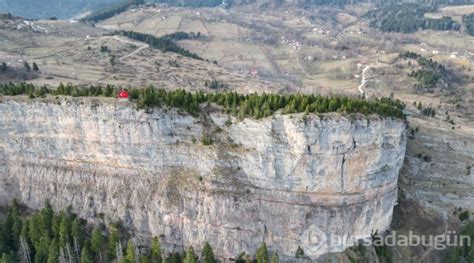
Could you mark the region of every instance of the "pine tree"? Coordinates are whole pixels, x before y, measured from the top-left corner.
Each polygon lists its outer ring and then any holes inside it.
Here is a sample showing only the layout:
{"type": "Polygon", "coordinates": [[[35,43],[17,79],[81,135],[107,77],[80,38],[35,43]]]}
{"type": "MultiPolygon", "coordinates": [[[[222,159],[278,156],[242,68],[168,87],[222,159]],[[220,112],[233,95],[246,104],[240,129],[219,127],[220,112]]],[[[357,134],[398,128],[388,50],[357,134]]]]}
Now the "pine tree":
{"type": "MultiPolygon", "coordinates": [[[[470,244],[472,245],[468,247],[467,260],[469,262],[474,262],[474,245],[470,244]]],[[[471,237],[472,239],[472,236],[471,237]]]]}
{"type": "Polygon", "coordinates": [[[443,262],[450,263],[457,263],[462,261],[460,261],[461,255],[461,249],[458,247],[452,247],[450,251],[446,257],[445,257],[443,262]]]}
{"type": "Polygon", "coordinates": [[[55,238],[55,237],[59,239],[60,225],[62,219],[62,215],[53,215],[52,221],[51,224],[51,238],[55,238]]]}
{"type": "Polygon", "coordinates": [[[198,263],[198,259],[196,255],[195,254],[193,247],[191,246],[186,252],[185,259],[184,257],[183,263],[198,263]]]}
{"type": "Polygon", "coordinates": [[[5,250],[3,252],[17,251],[19,247],[20,242],[19,237],[21,233],[22,225],[22,221],[19,215],[19,207],[17,201],[13,200],[12,205],[8,209],[7,215],[3,225],[3,240],[4,244],[3,246],[5,250]]]}
{"type": "Polygon", "coordinates": [[[203,248],[202,253],[202,262],[205,263],[217,263],[217,261],[215,258],[212,248],[209,244],[210,243],[206,242],[203,248]]]}
{"type": "Polygon", "coordinates": [[[82,229],[82,226],[79,220],[80,219],[76,217],[72,220],[71,225],[71,235],[73,243],[74,252],[75,252],[77,258],[80,258],[79,254],[81,253],[81,249],[84,244],[84,229],[82,229]]]}
{"type": "Polygon", "coordinates": [[[47,263],[57,263],[59,258],[60,253],[59,250],[59,242],[57,239],[53,239],[49,247],[47,263]]]}
{"type": "Polygon", "coordinates": [[[158,238],[156,237],[154,238],[153,239],[151,245],[151,262],[154,263],[162,263],[162,255],[161,246],[158,238]]]}
{"type": "Polygon", "coordinates": [[[169,258],[164,259],[164,263],[166,261],[168,263],[183,263],[183,260],[180,254],[181,253],[176,252],[175,253],[171,253],[168,257],[169,258]]]}
{"type": "Polygon", "coordinates": [[[14,256],[8,253],[3,253],[2,257],[0,258],[0,262],[3,263],[15,263],[16,261],[14,256]]]}
{"type": "Polygon", "coordinates": [[[135,253],[135,247],[132,241],[130,240],[127,245],[126,254],[122,262],[127,263],[135,263],[136,254],[135,253]]]}
{"type": "Polygon", "coordinates": [[[77,97],[81,95],[80,88],[76,86],[72,86],[74,87],[71,87],[71,90],[70,95],[74,97],[77,97]]]}
{"type": "Polygon", "coordinates": [[[256,259],[257,263],[269,263],[268,252],[268,251],[267,247],[265,243],[262,243],[260,247],[258,249],[256,253],[256,259]]]}
{"type": "Polygon", "coordinates": [[[22,263],[23,262],[31,263],[31,259],[30,244],[28,243],[27,234],[27,228],[28,224],[26,222],[24,225],[23,223],[22,233],[20,237],[20,244],[19,259],[22,263]]]}
{"type": "Polygon", "coordinates": [[[298,258],[304,257],[305,253],[304,255],[304,252],[301,247],[298,247],[298,248],[295,254],[295,257],[298,258]]]}
{"type": "Polygon", "coordinates": [[[26,71],[30,72],[31,71],[31,67],[28,63],[28,62],[25,61],[24,63],[24,67],[26,70],[26,71]]]}
{"type": "MultiPolygon", "coordinates": [[[[35,254],[34,259],[35,257],[35,262],[47,262],[49,255],[50,245],[51,241],[47,235],[45,235],[41,237],[40,241],[36,244],[35,245],[35,254]]],[[[59,254],[59,248],[58,250],[58,256],[59,254]]]]}
{"type": "Polygon", "coordinates": [[[147,256],[142,255],[140,258],[140,263],[149,263],[150,261],[147,256]]]}
{"type": "Polygon", "coordinates": [[[93,263],[93,259],[92,259],[91,255],[87,246],[86,246],[82,249],[80,259],[80,263],[93,263]]]}
{"type": "Polygon", "coordinates": [[[35,71],[39,71],[39,69],[38,65],[34,62],[33,63],[33,70],[35,71]]]}
{"type": "Polygon", "coordinates": [[[81,224],[80,219],[76,217],[77,218],[74,218],[71,224],[71,235],[77,244],[78,246],[82,247],[84,243],[84,231],[81,224]]]}
{"type": "Polygon", "coordinates": [[[70,225],[69,221],[68,216],[63,214],[61,218],[60,224],[59,227],[59,246],[64,248],[69,241],[69,237],[70,225]]]}
{"type": "Polygon", "coordinates": [[[51,204],[49,200],[48,199],[45,203],[45,206],[41,212],[41,216],[42,224],[44,229],[42,230],[45,232],[50,236],[48,237],[52,237],[53,232],[52,231],[52,223],[54,216],[54,211],[51,204]]]}
{"type": "Polygon", "coordinates": [[[115,226],[111,226],[109,229],[109,233],[108,250],[108,256],[110,260],[112,260],[116,258],[116,253],[117,247],[120,241],[119,239],[118,232],[117,228],[115,226]]]}
{"type": "Polygon", "coordinates": [[[279,258],[278,253],[274,253],[271,258],[270,263],[279,263],[279,258]]]}
{"type": "Polygon", "coordinates": [[[97,228],[94,228],[91,239],[91,251],[95,254],[99,253],[100,250],[102,246],[104,239],[102,232],[102,231],[97,228]]]}
{"type": "Polygon", "coordinates": [[[2,254],[8,252],[8,234],[7,230],[1,222],[0,223],[0,254],[2,254]]]}
{"type": "Polygon", "coordinates": [[[39,213],[38,214],[34,214],[28,222],[28,235],[35,249],[38,245],[42,236],[41,217],[39,213]]]}

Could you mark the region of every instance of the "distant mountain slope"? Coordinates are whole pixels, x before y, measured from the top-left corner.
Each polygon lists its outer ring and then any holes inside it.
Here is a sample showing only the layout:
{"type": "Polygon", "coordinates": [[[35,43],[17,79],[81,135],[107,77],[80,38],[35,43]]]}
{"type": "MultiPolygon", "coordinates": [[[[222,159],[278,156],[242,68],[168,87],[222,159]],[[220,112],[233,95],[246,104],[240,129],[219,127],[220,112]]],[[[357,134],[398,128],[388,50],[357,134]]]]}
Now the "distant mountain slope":
{"type": "Polygon", "coordinates": [[[46,18],[50,17],[67,18],[72,17],[88,10],[101,8],[114,3],[120,2],[122,0],[45,0],[0,0],[0,12],[8,13],[7,12],[27,18],[46,18]]]}

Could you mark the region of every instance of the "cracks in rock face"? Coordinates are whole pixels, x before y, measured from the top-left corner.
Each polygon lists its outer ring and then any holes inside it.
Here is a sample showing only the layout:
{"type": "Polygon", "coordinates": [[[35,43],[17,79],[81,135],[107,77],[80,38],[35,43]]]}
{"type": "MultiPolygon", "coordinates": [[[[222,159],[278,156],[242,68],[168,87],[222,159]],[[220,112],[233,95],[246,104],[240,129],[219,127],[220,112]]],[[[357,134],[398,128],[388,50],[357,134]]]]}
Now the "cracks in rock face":
{"type": "MultiPolygon", "coordinates": [[[[335,146],[337,159],[336,160],[336,169],[340,167],[337,167],[339,163],[339,155],[342,155],[342,159],[340,169],[340,179],[341,193],[343,193],[345,192],[344,187],[345,189],[344,178],[344,165],[346,160],[345,157],[346,153],[345,152],[339,153],[339,147],[341,146],[335,146]]],[[[353,138],[354,146],[355,148],[355,141],[353,138]]]]}
{"type": "Polygon", "coordinates": [[[341,190],[343,194],[344,192],[344,170],[345,158],[345,154],[343,154],[341,165],[341,190]]]}
{"type": "MultiPolygon", "coordinates": [[[[0,150],[0,168],[6,152],[18,153],[7,164],[18,168],[7,170],[7,183],[18,177],[20,190],[4,187],[14,194],[20,191],[31,206],[41,206],[31,199],[35,195],[58,197],[57,204],[68,204],[69,200],[61,200],[60,196],[71,193],[70,203],[83,215],[99,218],[117,216],[128,222],[133,219],[135,231],[140,235],[168,235],[162,241],[177,248],[201,243],[204,238],[197,229],[202,229],[217,245],[217,251],[222,255],[236,255],[235,251],[253,251],[263,238],[284,246],[300,246],[299,233],[313,223],[326,232],[333,231],[351,235],[357,227],[365,228],[367,224],[386,225],[385,219],[374,219],[365,223],[365,209],[379,199],[391,206],[391,202],[396,199],[396,181],[389,177],[367,190],[359,190],[357,183],[373,176],[379,176],[379,169],[368,169],[361,179],[357,174],[367,165],[374,165],[371,158],[385,152],[380,147],[376,131],[361,129],[349,135],[345,132],[331,133],[331,123],[321,123],[319,129],[308,127],[303,130],[285,129],[282,120],[261,120],[263,124],[249,124],[248,120],[226,129],[222,124],[225,117],[218,115],[214,118],[180,118],[178,114],[157,112],[134,120],[135,112],[108,113],[99,111],[97,121],[88,121],[80,129],[92,129],[97,125],[101,125],[101,135],[82,138],[80,144],[75,136],[66,134],[51,142],[23,133],[22,123],[18,124],[19,135],[11,135],[16,142],[4,144],[11,148],[0,150]],[[176,148],[172,144],[178,139],[193,135],[197,137],[205,131],[219,141],[208,147],[201,146],[176,148]],[[20,148],[28,144],[39,149],[47,155],[32,154],[20,148]],[[308,212],[314,212],[314,221],[305,222],[301,219],[308,212]],[[236,145],[236,149],[227,138],[234,138],[236,142],[245,142],[245,146],[236,145]],[[118,145],[112,152],[103,149],[107,144],[118,145]],[[58,187],[54,192],[48,187],[50,180],[58,187]],[[91,147],[95,151],[83,154],[84,147],[91,147]],[[300,186],[292,181],[298,176],[302,177],[300,186]],[[347,170],[348,192],[345,192],[345,174],[347,170]],[[188,157],[193,150],[198,157],[194,159],[188,157]],[[117,155],[116,161],[109,163],[109,157],[117,155]],[[127,147],[118,147],[119,138],[127,147]],[[353,226],[350,221],[356,219],[359,226],[353,226]],[[177,205],[169,204],[167,199],[173,199],[177,205]],[[103,118],[112,124],[100,124],[103,118]],[[140,208],[143,200],[147,200],[145,208],[140,208]],[[22,161],[26,168],[19,169],[22,161]],[[296,138],[288,143],[288,137],[296,138]],[[264,148],[255,147],[263,143],[264,148]],[[223,131],[216,131],[219,125],[223,131]],[[306,138],[297,137],[302,133],[306,138]],[[273,127],[272,132],[265,129],[273,127]],[[335,211],[325,212],[328,208],[335,211]]],[[[404,149],[389,152],[385,160],[395,163],[391,169],[400,163],[395,157],[404,149]]],[[[398,137],[385,130],[381,137],[391,137],[387,142],[396,144],[398,137]]],[[[59,134],[65,125],[57,125],[52,122],[50,128],[59,134]]],[[[294,250],[281,252],[294,255],[294,250]]]]}

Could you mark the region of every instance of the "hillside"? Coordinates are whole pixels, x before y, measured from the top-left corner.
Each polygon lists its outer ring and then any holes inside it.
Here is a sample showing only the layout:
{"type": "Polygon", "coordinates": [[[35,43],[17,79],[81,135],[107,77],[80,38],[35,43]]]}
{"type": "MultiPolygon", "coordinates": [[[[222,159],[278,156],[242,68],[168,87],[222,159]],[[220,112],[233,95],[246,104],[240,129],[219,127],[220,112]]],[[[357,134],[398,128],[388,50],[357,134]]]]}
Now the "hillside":
{"type": "MultiPolygon", "coordinates": [[[[280,83],[269,82],[258,77],[233,71],[212,62],[185,57],[173,52],[163,52],[144,43],[121,36],[104,35],[106,31],[80,23],[72,23],[64,21],[36,21],[29,23],[19,19],[11,20],[0,20],[1,33],[6,37],[1,40],[3,58],[1,62],[5,62],[10,69],[17,70],[24,68],[24,60],[30,64],[37,63],[39,70],[35,72],[37,76],[30,81],[39,84],[50,84],[56,86],[60,83],[90,84],[111,84],[123,86],[142,86],[151,85],[173,89],[185,88],[191,90],[208,90],[215,87],[205,83],[217,82],[215,88],[245,92],[262,91],[275,91],[284,89],[284,85],[280,83]]],[[[8,72],[0,75],[0,80],[8,81],[8,72]]],[[[17,74],[17,81],[27,80],[21,74],[17,74]]]]}

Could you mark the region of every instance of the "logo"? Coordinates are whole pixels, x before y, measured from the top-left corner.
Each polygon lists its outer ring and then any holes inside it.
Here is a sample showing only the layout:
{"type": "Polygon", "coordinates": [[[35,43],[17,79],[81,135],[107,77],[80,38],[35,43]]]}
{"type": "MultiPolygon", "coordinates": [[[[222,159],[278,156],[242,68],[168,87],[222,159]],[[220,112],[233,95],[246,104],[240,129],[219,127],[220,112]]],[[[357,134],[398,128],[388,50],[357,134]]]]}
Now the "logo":
{"type": "Polygon", "coordinates": [[[310,252],[307,254],[321,254],[321,251],[326,251],[328,248],[327,240],[328,242],[327,235],[323,231],[316,226],[315,225],[311,225],[304,231],[300,237],[301,243],[302,241],[303,248],[305,252],[310,252]]]}
{"type": "Polygon", "coordinates": [[[376,233],[368,236],[356,235],[347,235],[341,236],[332,234],[328,237],[324,231],[314,225],[310,225],[303,233],[300,238],[304,252],[308,255],[316,255],[324,253],[330,250],[333,251],[341,251],[348,247],[361,245],[365,246],[412,247],[421,246],[430,247],[436,250],[443,250],[449,247],[467,246],[471,246],[472,243],[470,235],[457,235],[455,231],[447,231],[446,233],[435,235],[417,235],[411,231],[407,233],[399,233],[395,231],[382,235],[376,233]]]}

